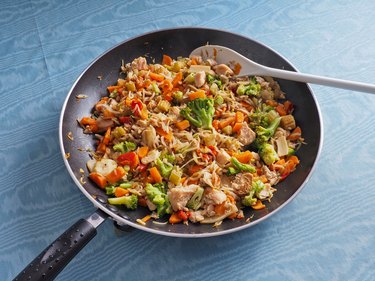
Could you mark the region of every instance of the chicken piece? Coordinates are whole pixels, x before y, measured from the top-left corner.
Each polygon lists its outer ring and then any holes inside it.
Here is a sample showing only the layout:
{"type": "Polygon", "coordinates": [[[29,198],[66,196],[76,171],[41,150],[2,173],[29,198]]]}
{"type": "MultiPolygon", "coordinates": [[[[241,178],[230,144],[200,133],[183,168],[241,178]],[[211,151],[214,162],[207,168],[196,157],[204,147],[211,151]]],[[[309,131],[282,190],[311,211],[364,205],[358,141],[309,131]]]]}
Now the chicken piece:
{"type": "MultiPolygon", "coordinates": [[[[239,211],[236,205],[229,202],[226,202],[225,205],[225,210],[224,214],[210,216],[209,213],[212,213],[208,211],[207,213],[207,217],[204,218],[204,220],[200,221],[201,223],[206,224],[210,224],[222,221],[223,220],[227,217],[239,211]]],[[[211,207],[212,205],[208,206],[211,207]]]]}
{"type": "Polygon", "coordinates": [[[211,205],[211,204],[215,205],[223,203],[227,198],[226,194],[222,191],[215,189],[206,189],[206,191],[204,195],[204,202],[211,205]]]}
{"type": "Polygon", "coordinates": [[[216,73],[216,74],[221,75],[225,75],[225,76],[229,75],[233,75],[234,74],[232,69],[228,66],[225,64],[219,64],[214,67],[214,69],[216,73]]]}
{"type": "Polygon", "coordinates": [[[154,148],[156,147],[155,143],[156,137],[156,131],[154,127],[152,126],[148,126],[142,133],[142,141],[144,145],[149,147],[150,148],[154,148]]]}
{"type": "Polygon", "coordinates": [[[216,160],[219,166],[223,167],[224,166],[229,162],[231,157],[224,149],[221,149],[217,151],[216,160]]]}
{"type": "Polygon", "coordinates": [[[193,195],[196,191],[198,187],[198,185],[190,185],[186,186],[180,186],[170,189],[167,194],[172,207],[173,211],[183,210],[189,200],[193,195]]]}
{"type": "Polygon", "coordinates": [[[189,220],[194,223],[199,222],[204,220],[204,216],[202,215],[201,211],[190,211],[190,213],[189,220]]]}
{"type": "Polygon", "coordinates": [[[242,126],[239,132],[238,138],[237,138],[240,143],[244,145],[248,145],[252,143],[255,139],[256,138],[256,134],[245,122],[241,124],[243,125],[242,126]]]}
{"type": "Polygon", "coordinates": [[[251,173],[242,173],[236,175],[234,181],[232,182],[233,192],[239,196],[244,196],[248,194],[249,193],[252,186],[252,181],[253,177],[251,173]]]}
{"type": "Polygon", "coordinates": [[[262,169],[263,174],[264,174],[269,182],[270,185],[275,185],[278,181],[279,179],[276,172],[271,171],[267,166],[263,166],[262,169]]]}
{"type": "Polygon", "coordinates": [[[135,59],[134,59],[132,63],[131,64],[131,68],[134,70],[147,70],[148,68],[147,62],[145,58],[144,57],[140,57],[135,59]]]}
{"type": "Polygon", "coordinates": [[[195,80],[195,86],[198,88],[200,88],[205,84],[206,80],[206,73],[204,71],[200,71],[196,73],[194,78],[195,80]]]}
{"type": "Polygon", "coordinates": [[[160,153],[157,149],[149,151],[147,155],[141,159],[142,164],[146,164],[145,165],[155,161],[160,155],[160,153]]]}

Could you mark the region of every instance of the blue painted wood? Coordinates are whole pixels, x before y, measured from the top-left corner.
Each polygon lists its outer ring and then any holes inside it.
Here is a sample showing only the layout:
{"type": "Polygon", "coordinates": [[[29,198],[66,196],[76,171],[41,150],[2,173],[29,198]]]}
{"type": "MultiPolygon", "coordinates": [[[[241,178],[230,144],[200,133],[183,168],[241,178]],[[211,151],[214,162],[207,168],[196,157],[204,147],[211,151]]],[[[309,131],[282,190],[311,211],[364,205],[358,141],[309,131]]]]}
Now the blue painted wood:
{"type": "MultiPolygon", "coordinates": [[[[343,1],[330,0],[318,1],[196,1],[79,1],[3,0],[0,4],[0,269],[0,280],[10,280],[30,261],[73,222],[91,213],[94,209],[75,186],[64,167],[58,144],[58,125],[61,106],[70,87],[79,74],[93,59],[112,46],[128,38],[157,29],[181,26],[203,26],[224,29],[248,36],[267,44],[293,62],[296,67],[304,72],[375,83],[375,2],[371,0],[343,1]]],[[[375,96],[367,94],[313,85],[323,115],[325,139],[322,155],[314,174],[302,192],[283,210],[268,220],[249,229],[221,237],[199,239],[181,239],[158,236],[136,230],[129,233],[119,233],[108,220],[100,229],[97,236],[60,275],[56,280],[375,280],[375,175],[374,171],[375,161],[375,96]]]]}

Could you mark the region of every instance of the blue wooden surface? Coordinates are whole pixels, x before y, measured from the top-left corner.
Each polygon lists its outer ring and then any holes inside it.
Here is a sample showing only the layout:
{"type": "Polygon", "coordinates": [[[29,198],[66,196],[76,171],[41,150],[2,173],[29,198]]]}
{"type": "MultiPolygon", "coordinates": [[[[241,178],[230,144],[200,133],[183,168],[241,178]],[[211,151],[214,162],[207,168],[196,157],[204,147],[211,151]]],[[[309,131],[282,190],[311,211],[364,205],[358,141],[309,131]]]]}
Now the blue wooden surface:
{"type": "MultiPolygon", "coordinates": [[[[128,38],[157,29],[181,26],[204,26],[233,31],[263,42],[289,59],[300,71],[375,83],[375,4],[374,0],[340,1],[335,0],[313,1],[196,1],[80,1],[36,0],[24,1],[0,0],[0,270],[0,280],[10,280],[43,249],[77,219],[88,215],[95,209],[74,184],[64,166],[58,143],[58,125],[61,106],[72,84],[80,73],[93,59],[112,46],[128,38]]],[[[60,275],[56,280],[375,280],[375,124],[375,96],[367,94],[313,85],[323,116],[325,140],[321,158],[312,177],[301,193],[284,209],[269,219],[251,228],[227,236],[199,239],[181,239],[159,236],[135,230],[129,233],[118,233],[110,220],[106,221],[95,238],[60,275]]]]}

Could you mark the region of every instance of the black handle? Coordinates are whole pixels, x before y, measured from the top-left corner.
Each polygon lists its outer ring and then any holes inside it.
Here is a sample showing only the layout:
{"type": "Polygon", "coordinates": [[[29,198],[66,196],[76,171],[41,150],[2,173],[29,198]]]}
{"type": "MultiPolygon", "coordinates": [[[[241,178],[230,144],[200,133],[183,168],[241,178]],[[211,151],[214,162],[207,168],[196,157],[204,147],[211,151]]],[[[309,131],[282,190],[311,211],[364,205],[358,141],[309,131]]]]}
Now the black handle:
{"type": "Polygon", "coordinates": [[[96,234],[96,228],[85,219],[80,219],[67,230],[49,246],[24,269],[13,281],[34,280],[53,280],[60,272],[72,259],[96,234]]]}

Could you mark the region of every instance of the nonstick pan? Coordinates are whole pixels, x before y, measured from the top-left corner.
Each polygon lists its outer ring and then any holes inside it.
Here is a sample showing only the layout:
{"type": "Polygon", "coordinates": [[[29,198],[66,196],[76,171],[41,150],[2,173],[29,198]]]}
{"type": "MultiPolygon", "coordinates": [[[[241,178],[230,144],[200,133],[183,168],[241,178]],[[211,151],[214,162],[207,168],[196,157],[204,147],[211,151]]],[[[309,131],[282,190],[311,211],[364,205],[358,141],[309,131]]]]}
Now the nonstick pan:
{"type": "Polygon", "coordinates": [[[295,106],[295,117],[302,130],[306,144],[302,145],[298,153],[300,164],[294,173],[277,185],[277,191],[271,201],[266,203],[266,208],[258,211],[248,209],[244,211],[245,218],[251,218],[251,220],[226,220],[218,227],[200,224],[178,224],[172,225],[149,222],[145,225],[138,224],[136,220],[150,213],[146,208],[139,208],[134,211],[129,211],[109,205],[105,193],[87,179],[87,173],[86,162],[90,159],[89,150],[95,150],[93,135],[85,135],[76,120],[91,114],[94,105],[101,97],[107,94],[106,87],[114,84],[119,77],[121,63],[131,61],[140,56],[146,56],[149,61],[161,62],[162,54],[167,54],[172,57],[188,56],[192,50],[207,43],[225,46],[231,48],[255,61],[271,67],[295,71],[297,70],[283,57],[268,47],[256,41],[234,33],[219,30],[204,28],[175,28],[148,33],[125,41],[112,48],[99,57],[86,68],[73,85],[66,99],[61,112],[59,136],[62,154],[66,166],[71,176],[81,192],[92,202],[97,209],[88,219],[80,219],[49,246],[18,275],[15,280],[52,280],[64,267],[96,234],[96,227],[109,216],[119,223],[128,225],[149,232],[162,235],[178,237],[195,238],[222,235],[247,228],[258,223],[274,214],[294,198],[309,179],[321,150],[323,137],[322,120],[318,105],[311,89],[307,84],[283,80],[277,80],[289,99],[295,106]]]}

